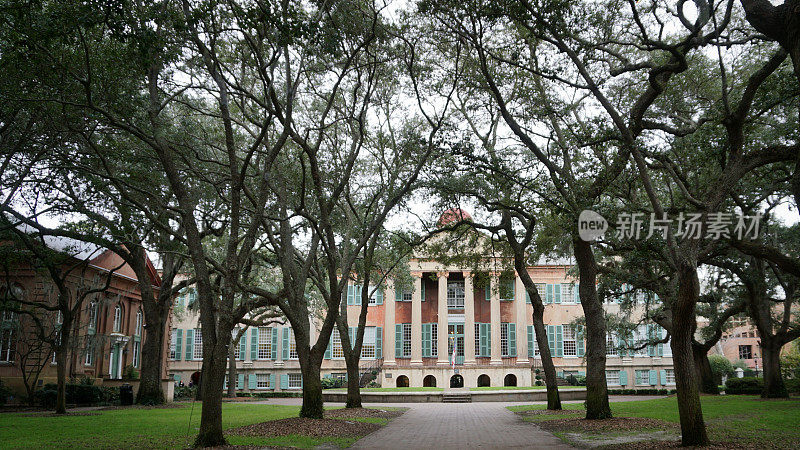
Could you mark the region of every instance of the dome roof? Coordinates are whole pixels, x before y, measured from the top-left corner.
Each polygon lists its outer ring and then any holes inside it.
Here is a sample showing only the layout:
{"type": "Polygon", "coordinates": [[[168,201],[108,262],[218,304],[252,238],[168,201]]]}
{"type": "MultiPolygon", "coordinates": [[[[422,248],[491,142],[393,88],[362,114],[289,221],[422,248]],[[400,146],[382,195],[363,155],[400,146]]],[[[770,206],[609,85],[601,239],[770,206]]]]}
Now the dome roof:
{"type": "Polygon", "coordinates": [[[456,222],[464,220],[472,221],[472,218],[469,213],[459,208],[452,208],[443,212],[439,219],[437,223],[440,227],[456,222]]]}

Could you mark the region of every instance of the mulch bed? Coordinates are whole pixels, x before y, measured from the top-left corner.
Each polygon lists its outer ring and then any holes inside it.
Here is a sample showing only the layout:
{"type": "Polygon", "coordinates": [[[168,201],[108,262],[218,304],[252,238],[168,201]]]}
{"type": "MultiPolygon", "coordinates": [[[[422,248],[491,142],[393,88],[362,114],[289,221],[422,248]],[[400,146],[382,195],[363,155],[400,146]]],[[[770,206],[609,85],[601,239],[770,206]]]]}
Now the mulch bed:
{"type": "Polygon", "coordinates": [[[385,418],[389,419],[401,415],[405,410],[353,409],[338,409],[325,412],[326,419],[313,419],[296,417],[264,422],[228,430],[227,434],[243,436],[285,436],[294,434],[313,437],[342,437],[363,436],[373,432],[381,427],[381,425],[348,420],[347,419],[370,417],[385,418]]]}
{"type": "Polygon", "coordinates": [[[543,410],[522,410],[515,413],[523,416],[534,416],[557,415],[570,415],[581,414],[581,411],[577,410],[543,410]]]}
{"type": "Polygon", "coordinates": [[[647,418],[637,418],[619,417],[610,419],[598,420],[588,420],[581,418],[572,418],[556,419],[538,422],[537,425],[549,431],[597,432],[624,431],[647,429],[675,429],[679,428],[678,424],[647,418]]]}
{"type": "Polygon", "coordinates": [[[729,442],[721,443],[717,442],[710,446],[704,447],[682,447],[680,441],[662,441],[636,442],[621,444],[615,444],[609,448],[629,450],[653,450],[667,448],[675,448],[692,449],[701,448],[705,450],[752,450],[770,448],[763,445],[750,445],[733,442],[729,442]]]}

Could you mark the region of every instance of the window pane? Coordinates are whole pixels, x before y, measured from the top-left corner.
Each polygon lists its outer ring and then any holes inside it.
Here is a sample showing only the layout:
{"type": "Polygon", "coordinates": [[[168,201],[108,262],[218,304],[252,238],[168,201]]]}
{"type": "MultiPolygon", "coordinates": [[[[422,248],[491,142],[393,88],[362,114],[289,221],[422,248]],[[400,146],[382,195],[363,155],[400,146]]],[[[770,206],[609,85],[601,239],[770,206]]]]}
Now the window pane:
{"type": "Polygon", "coordinates": [[[448,308],[464,308],[464,300],[465,296],[464,291],[464,281],[448,281],[447,286],[447,302],[448,308]]]}

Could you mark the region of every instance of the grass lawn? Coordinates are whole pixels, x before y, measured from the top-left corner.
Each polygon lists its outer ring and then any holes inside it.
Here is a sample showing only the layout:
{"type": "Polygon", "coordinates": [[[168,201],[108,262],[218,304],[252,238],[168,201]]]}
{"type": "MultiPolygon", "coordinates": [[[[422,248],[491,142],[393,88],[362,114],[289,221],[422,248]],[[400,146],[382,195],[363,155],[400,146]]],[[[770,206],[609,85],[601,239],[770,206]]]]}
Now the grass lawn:
{"type": "MultiPolygon", "coordinates": [[[[394,388],[363,388],[359,391],[364,392],[412,392],[435,391],[443,391],[443,388],[435,387],[396,387],[394,388]]],[[[326,391],[339,392],[346,392],[346,388],[333,388],[326,391]]]]}
{"type": "Polygon", "coordinates": [[[542,390],[546,389],[546,386],[497,386],[493,387],[478,387],[468,388],[472,391],[485,391],[508,390],[542,390]]]}
{"type": "MultiPolygon", "coordinates": [[[[778,448],[800,448],[800,427],[796,427],[800,420],[800,399],[795,398],[788,400],[763,400],[756,396],[701,396],[701,403],[710,438],[713,442],[734,442],[745,443],[756,447],[768,442],[778,448]]],[[[610,403],[615,417],[634,417],[656,419],[679,424],[676,396],[661,399],[610,403]]],[[[560,415],[527,416],[524,420],[537,421],[562,419],[570,416],[560,415]]],[[[543,405],[508,406],[508,409],[515,412],[536,409],[545,409],[543,405]]],[[[583,413],[583,404],[566,404],[565,409],[576,410],[573,417],[581,417],[583,413]]]]}
{"type": "MultiPolygon", "coordinates": [[[[135,408],[104,411],[97,411],[98,415],[68,415],[63,417],[41,416],[26,414],[4,413],[0,415],[0,447],[4,448],[185,448],[191,445],[198,431],[201,405],[197,402],[192,410],[191,405],[172,408],[146,409],[135,408]]],[[[299,406],[290,406],[237,403],[223,403],[223,428],[228,429],[271,420],[296,417],[299,411],[299,406]]],[[[229,443],[235,445],[252,445],[289,446],[309,448],[325,443],[346,447],[357,441],[357,437],[338,437],[314,438],[306,436],[259,437],[237,436],[228,436],[229,443]]],[[[388,420],[376,418],[364,418],[355,420],[381,424],[385,424],[388,420]]]]}

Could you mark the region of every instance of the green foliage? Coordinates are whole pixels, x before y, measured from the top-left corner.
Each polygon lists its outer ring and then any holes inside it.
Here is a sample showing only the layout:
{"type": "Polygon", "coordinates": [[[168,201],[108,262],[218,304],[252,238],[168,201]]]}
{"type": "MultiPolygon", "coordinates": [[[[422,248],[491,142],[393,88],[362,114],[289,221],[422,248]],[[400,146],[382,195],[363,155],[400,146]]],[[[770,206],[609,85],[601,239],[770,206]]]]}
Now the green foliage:
{"type": "Polygon", "coordinates": [[[321,378],[322,389],[340,388],[345,385],[345,380],[340,378],[321,378]]]}
{"type": "Polygon", "coordinates": [[[800,395],[800,378],[793,378],[795,379],[791,379],[785,380],[785,386],[788,393],[796,395],[800,395]]]}
{"type": "Polygon", "coordinates": [[[734,374],[734,366],[727,358],[722,355],[711,355],[708,357],[712,372],[716,377],[728,376],[729,377],[734,374]]]}
{"type": "Polygon", "coordinates": [[[568,383],[572,386],[585,386],[586,384],[586,377],[584,376],[569,375],[566,379],[568,383]]]}
{"type": "Polygon", "coordinates": [[[8,400],[8,399],[12,394],[11,390],[3,384],[2,380],[0,378],[0,406],[5,405],[8,400]]]}
{"type": "Polygon", "coordinates": [[[726,383],[725,393],[729,395],[752,394],[760,394],[763,389],[764,383],[762,378],[752,377],[734,378],[729,378],[726,383]]]}
{"type": "Polygon", "coordinates": [[[785,354],[781,356],[781,368],[783,376],[788,379],[791,378],[795,378],[800,379],[800,351],[798,351],[797,344],[800,340],[796,340],[790,347],[790,350],[785,354]]]}
{"type": "Polygon", "coordinates": [[[127,365],[123,370],[122,377],[126,380],[138,380],[139,378],[139,374],[138,372],[133,365],[127,365]]]}
{"type": "Polygon", "coordinates": [[[193,400],[196,396],[196,386],[176,386],[174,393],[174,401],[189,400],[193,400]]]}

